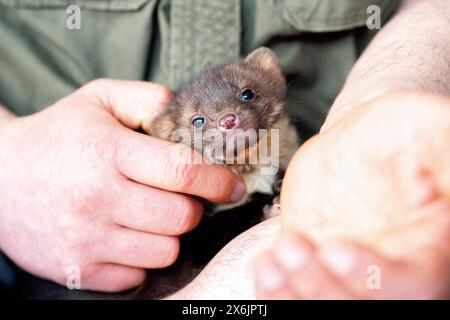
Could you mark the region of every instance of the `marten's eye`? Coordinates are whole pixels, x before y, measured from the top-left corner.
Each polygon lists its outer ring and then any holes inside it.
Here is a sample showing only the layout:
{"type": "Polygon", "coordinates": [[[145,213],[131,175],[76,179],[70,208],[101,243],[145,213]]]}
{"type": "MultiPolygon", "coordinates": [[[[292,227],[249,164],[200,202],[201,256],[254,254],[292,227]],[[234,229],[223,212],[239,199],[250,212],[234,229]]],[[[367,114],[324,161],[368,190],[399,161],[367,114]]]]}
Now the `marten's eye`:
{"type": "Polygon", "coordinates": [[[194,116],[192,120],[193,127],[196,129],[200,129],[204,127],[206,124],[206,119],[200,116],[194,116]]]}
{"type": "Polygon", "coordinates": [[[240,100],[243,102],[248,102],[252,100],[255,96],[255,94],[251,89],[247,88],[244,88],[240,93],[240,100]]]}

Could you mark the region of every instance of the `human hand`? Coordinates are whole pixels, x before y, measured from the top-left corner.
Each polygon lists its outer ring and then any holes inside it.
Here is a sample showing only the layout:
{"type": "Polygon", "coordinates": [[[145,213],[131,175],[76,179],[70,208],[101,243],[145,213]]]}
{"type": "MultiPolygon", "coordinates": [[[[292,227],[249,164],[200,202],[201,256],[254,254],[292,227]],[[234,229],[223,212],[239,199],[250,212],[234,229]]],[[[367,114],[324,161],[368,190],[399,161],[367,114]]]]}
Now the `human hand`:
{"type": "Polygon", "coordinates": [[[408,298],[412,299],[448,297],[450,292],[450,252],[448,244],[450,239],[450,102],[447,97],[407,91],[392,94],[371,101],[356,108],[334,125],[323,131],[300,148],[288,168],[283,184],[281,196],[282,220],[284,235],[268,253],[261,257],[257,269],[256,291],[258,298],[408,298]],[[379,270],[379,288],[368,285],[371,273],[379,270]]]}
{"type": "Polygon", "coordinates": [[[163,108],[170,98],[170,90],[152,83],[100,79],[92,82],[48,108],[34,115],[8,120],[0,129],[0,202],[0,249],[22,268],[36,275],[64,284],[68,275],[67,268],[74,265],[81,269],[81,289],[108,291],[120,291],[137,285],[145,279],[145,268],[160,268],[172,264],[178,255],[179,245],[178,236],[194,228],[202,218],[202,205],[193,196],[205,198],[211,201],[224,202],[238,199],[245,191],[240,178],[222,167],[206,164],[191,164],[184,160],[192,156],[191,150],[181,145],[161,140],[129,130],[144,126],[163,108]]]}

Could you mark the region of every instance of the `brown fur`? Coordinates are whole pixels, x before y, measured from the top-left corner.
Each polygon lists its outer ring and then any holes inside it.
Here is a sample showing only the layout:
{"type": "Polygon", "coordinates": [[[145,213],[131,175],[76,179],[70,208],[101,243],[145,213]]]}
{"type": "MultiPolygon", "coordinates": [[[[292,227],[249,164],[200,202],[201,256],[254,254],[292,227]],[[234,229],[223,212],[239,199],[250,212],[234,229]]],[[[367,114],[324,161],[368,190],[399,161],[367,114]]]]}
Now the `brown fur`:
{"type": "MultiPolygon", "coordinates": [[[[195,115],[203,116],[208,121],[202,130],[210,129],[217,130],[218,134],[225,134],[217,128],[217,122],[220,117],[229,113],[233,113],[239,116],[239,122],[237,128],[245,130],[250,129],[269,129],[276,128],[280,130],[280,169],[284,170],[290,158],[298,146],[298,139],[295,129],[289,122],[284,107],[285,103],[286,83],[276,56],[270,49],[264,47],[255,50],[245,58],[212,68],[201,74],[176,95],[174,100],[171,104],[150,126],[150,135],[169,140],[174,130],[182,128],[190,131],[191,137],[191,147],[200,152],[205,141],[195,141],[192,120],[195,115]],[[239,98],[239,93],[245,88],[250,88],[255,94],[255,98],[248,102],[242,102],[239,98]]],[[[242,175],[247,184],[249,195],[255,192],[270,193],[271,189],[270,185],[275,181],[275,177],[258,177],[257,165],[234,164],[228,166],[234,171],[242,175]]],[[[259,148],[255,146],[247,146],[246,154],[253,148],[259,148]]]]}

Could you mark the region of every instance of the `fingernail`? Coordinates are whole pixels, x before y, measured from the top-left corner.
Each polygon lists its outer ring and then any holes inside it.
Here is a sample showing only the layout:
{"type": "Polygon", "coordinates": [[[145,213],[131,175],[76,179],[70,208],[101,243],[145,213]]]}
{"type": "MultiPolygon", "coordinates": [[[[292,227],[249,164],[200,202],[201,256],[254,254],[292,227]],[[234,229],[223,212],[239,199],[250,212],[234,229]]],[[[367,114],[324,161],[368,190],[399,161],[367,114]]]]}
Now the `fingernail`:
{"type": "Polygon", "coordinates": [[[246,188],[244,183],[242,182],[238,182],[235,187],[230,197],[231,202],[235,202],[239,200],[243,197],[246,192],[246,188]]]}
{"type": "Polygon", "coordinates": [[[272,291],[276,290],[282,287],[285,283],[285,279],[281,271],[277,265],[270,261],[266,261],[260,265],[258,269],[258,279],[260,284],[265,290],[272,291]]]}
{"type": "Polygon", "coordinates": [[[309,258],[310,254],[309,250],[305,246],[298,243],[292,239],[283,238],[278,245],[275,250],[275,254],[278,260],[283,267],[290,271],[296,271],[302,269],[306,264],[309,258]]]}
{"type": "Polygon", "coordinates": [[[355,258],[353,254],[349,249],[343,247],[333,246],[332,247],[324,248],[321,252],[321,257],[323,261],[330,270],[331,271],[340,276],[349,275],[353,270],[355,266],[355,258]]]}

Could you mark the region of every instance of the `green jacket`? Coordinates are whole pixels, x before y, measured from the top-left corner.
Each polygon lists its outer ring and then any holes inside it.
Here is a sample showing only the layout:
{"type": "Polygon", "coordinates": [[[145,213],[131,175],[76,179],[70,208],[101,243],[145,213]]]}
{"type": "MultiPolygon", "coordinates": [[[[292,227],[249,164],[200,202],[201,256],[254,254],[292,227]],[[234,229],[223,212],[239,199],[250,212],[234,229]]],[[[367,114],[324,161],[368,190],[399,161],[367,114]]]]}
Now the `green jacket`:
{"type": "Polygon", "coordinates": [[[169,85],[175,91],[197,74],[209,66],[224,62],[245,54],[260,46],[268,46],[277,53],[289,84],[288,97],[288,109],[293,119],[306,131],[313,131],[318,129],[352,65],[375,33],[366,27],[368,5],[376,4],[381,8],[382,21],[386,21],[395,9],[397,1],[389,0],[90,0],[80,1],[58,0],[0,0],[0,102],[19,115],[30,114],[50,105],[92,79],[102,77],[147,80],[169,85]],[[80,29],[70,29],[65,25],[72,13],[65,12],[70,4],[77,4],[81,10],[80,29]]]}

